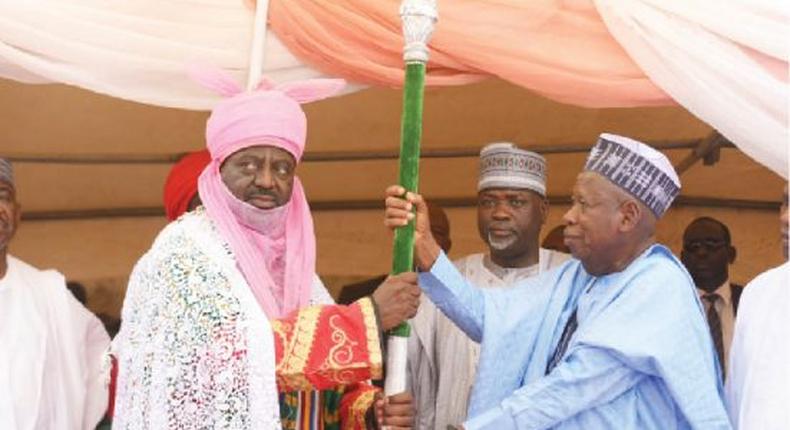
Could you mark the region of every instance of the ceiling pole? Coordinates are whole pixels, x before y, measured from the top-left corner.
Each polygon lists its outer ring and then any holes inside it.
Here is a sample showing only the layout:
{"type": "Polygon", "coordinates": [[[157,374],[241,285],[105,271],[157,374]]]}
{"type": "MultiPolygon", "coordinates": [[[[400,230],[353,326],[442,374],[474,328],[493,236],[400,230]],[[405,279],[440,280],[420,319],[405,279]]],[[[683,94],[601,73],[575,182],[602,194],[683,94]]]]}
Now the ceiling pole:
{"type": "Polygon", "coordinates": [[[269,0],[257,0],[255,10],[253,29],[253,33],[250,50],[250,57],[246,87],[247,91],[252,91],[259,83],[263,73],[264,51],[267,33],[267,20],[269,0]]]}
{"type": "MultiPolygon", "coordinates": [[[[31,153],[4,153],[4,158],[14,163],[48,164],[83,164],[87,165],[104,164],[173,164],[190,152],[175,152],[163,154],[132,154],[90,153],[76,154],[54,153],[41,154],[31,153]]],[[[317,151],[307,151],[301,159],[306,162],[327,162],[368,161],[398,159],[400,154],[398,150],[383,150],[317,151]]],[[[456,147],[458,148],[443,148],[421,149],[420,158],[479,158],[479,148],[474,147],[468,148],[456,147]]],[[[556,145],[532,145],[528,148],[533,152],[541,154],[571,154],[588,153],[593,145],[586,143],[568,143],[556,145]]],[[[700,147],[703,139],[693,139],[689,140],[665,141],[644,141],[655,149],[664,151],[668,150],[695,149],[700,147]]],[[[738,149],[731,143],[727,141],[721,143],[720,148],[738,149]]]]}
{"type": "Polygon", "coordinates": [[[732,146],[734,145],[717,131],[715,130],[699,142],[689,155],[675,165],[676,173],[680,176],[689,169],[701,159],[703,160],[705,165],[712,165],[719,161],[720,149],[726,146],[732,146]]]}

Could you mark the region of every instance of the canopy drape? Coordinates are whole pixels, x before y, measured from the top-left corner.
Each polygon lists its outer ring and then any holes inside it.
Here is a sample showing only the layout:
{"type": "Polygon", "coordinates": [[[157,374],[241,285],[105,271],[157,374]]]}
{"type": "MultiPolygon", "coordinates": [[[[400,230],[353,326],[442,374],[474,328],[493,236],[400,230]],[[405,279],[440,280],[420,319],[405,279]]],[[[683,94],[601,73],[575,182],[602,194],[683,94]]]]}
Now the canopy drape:
{"type": "MultiPolygon", "coordinates": [[[[556,101],[587,107],[625,107],[679,104],[721,132],[749,156],[787,179],[788,175],[788,46],[790,39],[790,3],[783,0],[567,0],[440,0],[440,20],[431,43],[428,85],[458,85],[498,76],[556,101]]],[[[43,0],[27,2],[0,0],[0,76],[31,83],[61,82],[122,98],[155,105],[207,110],[215,99],[185,77],[188,63],[210,63],[236,74],[240,82],[247,68],[253,13],[241,0],[43,0]]],[[[399,86],[402,80],[402,53],[398,0],[271,0],[269,8],[270,31],[265,48],[264,74],[278,82],[328,74],[366,85],[399,86]]]]}

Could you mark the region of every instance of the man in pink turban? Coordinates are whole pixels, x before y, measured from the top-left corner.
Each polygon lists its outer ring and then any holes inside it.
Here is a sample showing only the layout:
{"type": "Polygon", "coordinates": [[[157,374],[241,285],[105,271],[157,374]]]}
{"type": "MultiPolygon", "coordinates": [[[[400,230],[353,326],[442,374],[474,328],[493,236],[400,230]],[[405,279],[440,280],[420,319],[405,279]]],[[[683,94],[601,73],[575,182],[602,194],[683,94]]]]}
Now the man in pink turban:
{"type": "MultiPolygon", "coordinates": [[[[381,333],[415,314],[420,294],[414,273],[389,277],[373,295],[346,307],[331,305],[331,299],[315,272],[315,239],[312,218],[302,185],[295,173],[306,142],[306,118],[300,104],[332,96],[345,84],[338,80],[314,80],[275,87],[264,81],[254,92],[244,92],[223,75],[203,73],[198,79],[227,97],[215,107],[207,123],[206,138],[210,161],[198,179],[198,190],[203,206],[178,218],[161,232],[150,250],[138,262],[130,278],[122,315],[124,323],[114,345],[119,367],[114,429],[152,428],[279,429],[316,420],[310,428],[340,428],[339,418],[345,428],[367,429],[376,420],[373,413],[374,389],[359,382],[382,377],[381,333]],[[343,385],[347,387],[338,410],[326,415],[319,391],[343,385]],[[299,392],[282,398],[297,401],[278,403],[278,392],[299,392]],[[287,417],[280,420],[281,406],[287,417]]],[[[385,417],[383,424],[410,427],[412,415],[409,397],[392,398],[378,415],[385,417]]]]}

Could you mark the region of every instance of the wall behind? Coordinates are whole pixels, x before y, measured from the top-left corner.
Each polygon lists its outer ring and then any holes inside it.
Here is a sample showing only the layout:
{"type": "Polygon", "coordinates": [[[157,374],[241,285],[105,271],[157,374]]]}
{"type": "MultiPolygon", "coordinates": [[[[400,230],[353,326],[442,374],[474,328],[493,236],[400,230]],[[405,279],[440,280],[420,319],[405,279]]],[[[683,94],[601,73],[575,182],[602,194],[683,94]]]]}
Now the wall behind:
{"type": "MultiPolygon", "coordinates": [[[[40,268],[56,268],[69,279],[82,281],[88,289],[90,308],[97,312],[119,314],[129,274],[137,260],[150,246],[157,233],[166,223],[161,217],[141,217],[68,221],[27,221],[22,224],[11,246],[11,253],[40,268]]],[[[349,211],[318,211],[314,213],[318,247],[318,271],[332,292],[336,293],[343,284],[388,272],[391,255],[391,236],[383,225],[382,210],[353,210],[349,211]]],[[[733,242],[738,249],[738,257],[731,271],[732,281],[746,283],[760,272],[781,263],[778,214],[771,211],[691,207],[673,208],[659,224],[657,239],[679,254],[683,229],[695,217],[705,215],[720,219],[731,228],[733,242]]],[[[451,257],[455,258],[485,249],[477,233],[475,208],[462,207],[446,210],[451,221],[453,245],[451,257]]],[[[558,223],[567,206],[553,206],[543,234],[558,223]]]]}

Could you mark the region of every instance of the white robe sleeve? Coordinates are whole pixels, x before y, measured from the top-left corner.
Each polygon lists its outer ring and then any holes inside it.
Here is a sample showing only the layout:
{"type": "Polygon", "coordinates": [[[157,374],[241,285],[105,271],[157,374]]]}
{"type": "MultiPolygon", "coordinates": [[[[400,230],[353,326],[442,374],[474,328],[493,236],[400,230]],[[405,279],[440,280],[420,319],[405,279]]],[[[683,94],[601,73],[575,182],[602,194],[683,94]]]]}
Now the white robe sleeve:
{"type": "MultiPolygon", "coordinates": [[[[37,287],[47,289],[52,298],[47,302],[51,307],[52,315],[60,315],[56,318],[50,318],[50,323],[57,321],[60,327],[51,327],[53,335],[59,336],[58,342],[61,346],[59,353],[57,367],[68,374],[61,376],[66,383],[77,383],[80,387],[65,387],[70,394],[68,399],[60,399],[68,402],[71,408],[80,409],[81,429],[92,430],[107,412],[108,398],[109,367],[106,361],[106,357],[110,344],[110,338],[100,320],[91,312],[75,299],[66,287],[65,280],[59,272],[49,270],[41,272],[41,282],[45,284],[37,287]]],[[[52,357],[48,357],[47,362],[51,363],[52,357]]]]}

